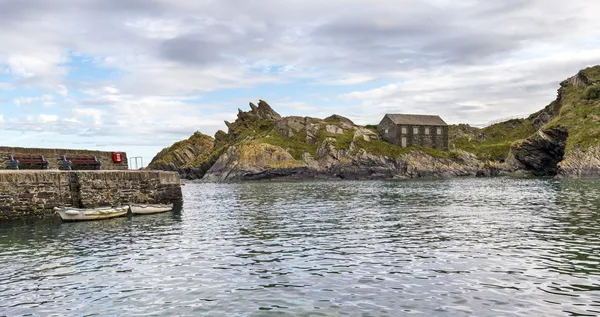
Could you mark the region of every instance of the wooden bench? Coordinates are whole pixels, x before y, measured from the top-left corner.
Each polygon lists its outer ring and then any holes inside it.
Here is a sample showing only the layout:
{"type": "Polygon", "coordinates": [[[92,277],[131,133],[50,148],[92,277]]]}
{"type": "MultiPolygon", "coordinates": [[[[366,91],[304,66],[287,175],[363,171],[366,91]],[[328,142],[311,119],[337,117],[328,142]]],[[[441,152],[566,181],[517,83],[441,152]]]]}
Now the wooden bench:
{"type": "Polygon", "coordinates": [[[73,165],[78,166],[88,166],[93,168],[81,168],[84,169],[101,170],[101,161],[95,156],[73,156],[61,155],[62,166],[63,164],[62,169],[67,170],[73,170],[73,165]]]}
{"type": "Polygon", "coordinates": [[[40,167],[42,169],[48,169],[49,162],[43,158],[45,156],[37,155],[20,155],[10,154],[10,165],[11,169],[18,170],[20,169],[21,165],[40,167]]]}

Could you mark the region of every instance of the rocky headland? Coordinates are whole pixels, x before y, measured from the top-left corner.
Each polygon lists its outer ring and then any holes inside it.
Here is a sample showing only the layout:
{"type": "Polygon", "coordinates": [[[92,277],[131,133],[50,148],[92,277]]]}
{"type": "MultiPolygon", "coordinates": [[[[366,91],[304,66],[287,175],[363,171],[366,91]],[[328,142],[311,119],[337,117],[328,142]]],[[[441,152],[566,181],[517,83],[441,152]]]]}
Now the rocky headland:
{"type": "Polygon", "coordinates": [[[511,120],[480,129],[463,124],[450,127],[450,151],[443,151],[417,147],[403,148],[381,141],[374,126],[361,126],[340,115],[333,115],[324,119],[297,116],[281,117],[266,101],[260,100],[257,105],[251,103],[248,111],[239,110],[237,118],[233,123],[227,122],[228,132],[218,131],[213,138],[196,131],[189,139],[178,142],[158,153],[149,165],[149,169],[176,171],[184,178],[217,181],[276,179],[387,179],[431,177],[478,176],[493,176],[515,174],[567,177],[600,177],[600,66],[585,69],[561,83],[557,98],[545,108],[525,119],[511,120]]]}

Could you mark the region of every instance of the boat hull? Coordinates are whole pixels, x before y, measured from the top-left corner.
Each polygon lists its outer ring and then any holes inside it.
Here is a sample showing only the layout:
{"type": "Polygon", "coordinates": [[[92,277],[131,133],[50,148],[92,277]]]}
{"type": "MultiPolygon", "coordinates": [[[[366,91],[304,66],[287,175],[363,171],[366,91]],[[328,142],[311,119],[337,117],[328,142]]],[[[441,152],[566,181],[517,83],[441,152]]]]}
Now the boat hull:
{"type": "Polygon", "coordinates": [[[173,205],[130,205],[130,207],[132,214],[150,214],[161,213],[171,211],[173,210],[173,205]]]}
{"type": "Polygon", "coordinates": [[[123,216],[127,214],[128,210],[128,206],[122,206],[120,207],[108,207],[88,209],[70,208],[56,208],[57,212],[60,216],[63,221],[83,221],[100,220],[114,218],[123,216]]]}

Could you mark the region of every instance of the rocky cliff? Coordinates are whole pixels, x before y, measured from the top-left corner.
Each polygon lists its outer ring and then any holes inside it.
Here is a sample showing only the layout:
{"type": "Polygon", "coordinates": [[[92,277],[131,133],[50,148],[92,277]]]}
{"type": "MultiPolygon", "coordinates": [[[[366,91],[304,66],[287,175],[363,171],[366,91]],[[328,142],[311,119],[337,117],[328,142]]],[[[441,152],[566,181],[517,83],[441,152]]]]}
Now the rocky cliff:
{"type": "Polygon", "coordinates": [[[182,177],[190,179],[201,178],[210,167],[203,164],[207,158],[213,151],[215,144],[215,139],[196,131],[190,138],[175,143],[171,146],[164,149],[155,156],[147,168],[155,170],[177,171],[182,177]]]}
{"type": "Polygon", "coordinates": [[[297,116],[281,117],[269,104],[261,99],[257,105],[250,103],[250,111],[239,110],[237,118],[233,123],[227,121],[228,132],[218,131],[214,138],[197,133],[187,140],[179,142],[159,153],[149,167],[153,169],[176,170],[185,178],[218,181],[293,178],[383,179],[396,178],[470,176],[492,176],[518,172],[537,175],[569,177],[600,176],[600,66],[583,70],[561,83],[556,101],[526,119],[511,120],[482,129],[461,125],[450,127],[450,151],[440,151],[424,148],[403,148],[381,141],[372,126],[363,127],[340,115],[333,115],[324,119],[297,116]]]}
{"type": "Polygon", "coordinates": [[[561,82],[555,99],[548,106],[524,119],[512,120],[493,125],[484,129],[467,128],[461,125],[453,127],[451,135],[451,146],[458,148],[474,153],[481,159],[502,162],[499,167],[502,172],[526,171],[535,175],[569,177],[600,177],[599,159],[600,125],[600,66],[595,66],[580,71],[575,75],[561,82]]]}

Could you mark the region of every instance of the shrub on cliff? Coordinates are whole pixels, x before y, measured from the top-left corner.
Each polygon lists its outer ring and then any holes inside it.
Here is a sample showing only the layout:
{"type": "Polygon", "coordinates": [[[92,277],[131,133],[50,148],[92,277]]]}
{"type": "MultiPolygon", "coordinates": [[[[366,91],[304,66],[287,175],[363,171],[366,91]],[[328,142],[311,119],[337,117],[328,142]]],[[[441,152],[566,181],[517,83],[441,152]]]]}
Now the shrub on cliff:
{"type": "Polygon", "coordinates": [[[600,84],[597,84],[586,88],[583,92],[583,98],[587,100],[595,100],[600,99],[600,84]]]}

